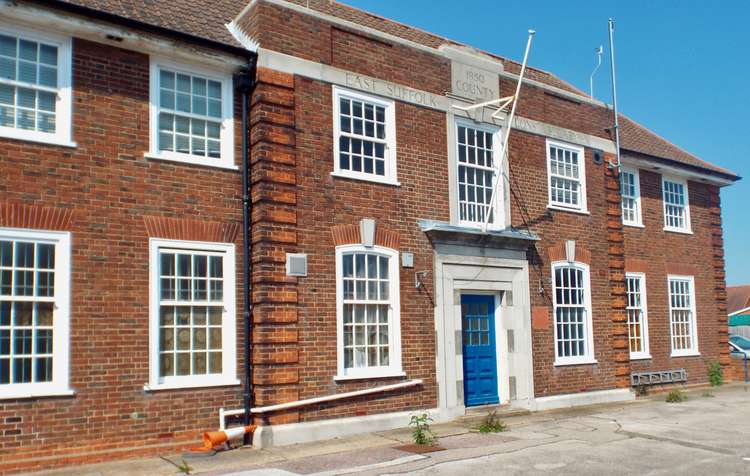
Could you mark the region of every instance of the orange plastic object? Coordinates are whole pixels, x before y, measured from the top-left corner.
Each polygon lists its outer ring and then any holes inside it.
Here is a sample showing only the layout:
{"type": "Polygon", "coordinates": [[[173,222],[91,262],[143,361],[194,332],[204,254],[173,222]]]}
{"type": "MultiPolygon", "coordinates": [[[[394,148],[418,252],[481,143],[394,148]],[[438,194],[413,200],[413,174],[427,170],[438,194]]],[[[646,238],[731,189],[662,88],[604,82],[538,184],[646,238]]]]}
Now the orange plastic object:
{"type": "Polygon", "coordinates": [[[237,438],[247,433],[253,432],[257,425],[249,425],[244,427],[240,427],[217,431],[205,432],[203,435],[204,448],[210,450],[232,439],[237,438]]]}

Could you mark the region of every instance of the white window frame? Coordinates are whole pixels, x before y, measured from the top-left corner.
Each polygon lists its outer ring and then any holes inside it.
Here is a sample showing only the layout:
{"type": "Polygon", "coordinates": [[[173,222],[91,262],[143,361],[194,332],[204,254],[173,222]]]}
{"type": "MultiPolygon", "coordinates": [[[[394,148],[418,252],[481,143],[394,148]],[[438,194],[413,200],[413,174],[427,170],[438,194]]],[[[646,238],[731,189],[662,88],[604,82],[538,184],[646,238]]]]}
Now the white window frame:
{"type": "MultiPolygon", "coordinates": [[[[638,352],[630,352],[630,360],[651,359],[649,348],[648,320],[647,303],[646,280],[646,273],[636,272],[626,272],[626,279],[636,279],[639,283],[639,289],[641,300],[640,313],[641,311],[641,323],[640,321],[641,331],[642,351],[638,352]]],[[[632,337],[630,334],[630,321],[628,316],[628,345],[630,350],[630,341],[632,337]]],[[[626,283],[626,314],[628,301],[627,294],[627,280],[626,283]]]]}
{"type": "Polygon", "coordinates": [[[236,290],[235,245],[230,243],[216,243],[149,238],[149,381],[143,388],[148,391],[171,389],[237,385],[241,382],[237,379],[236,358],[236,290]],[[195,375],[159,377],[159,334],[160,280],[159,276],[160,258],[159,252],[163,249],[179,251],[217,252],[224,253],[223,270],[223,285],[224,311],[222,325],[222,375],[195,375]]]}
{"type": "Polygon", "coordinates": [[[395,105],[394,101],[333,85],[332,89],[333,105],[333,151],[334,169],[331,175],[337,177],[341,177],[398,186],[396,159],[396,138],[395,105]],[[340,126],[340,99],[342,97],[376,104],[385,108],[385,175],[381,177],[373,173],[359,172],[341,169],[339,155],[340,149],[339,138],[342,133],[340,126]]]}
{"type": "MultiPolygon", "coordinates": [[[[492,168],[494,173],[492,180],[497,189],[493,206],[494,220],[488,223],[488,228],[493,229],[501,229],[505,227],[505,208],[502,202],[504,195],[504,180],[497,180],[498,172],[502,173],[503,167],[500,156],[502,136],[499,127],[486,124],[480,124],[461,118],[457,117],[454,124],[455,140],[454,148],[456,156],[455,164],[456,182],[456,190],[451,199],[455,201],[458,221],[459,225],[468,227],[479,228],[483,227],[483,222],[477,222],[461,220],[460,215],[460,194],[459,169],[462,165],[459,159],[459,137],[458,128],[460,126],[490,133],[493,137],[493,146],[492,150],[493,158],[493,164],[492,168]]],[[[463,165],[472,166],[469,164],[463,164],[463,165]]]]}
{"type": "Polygon", "coordinates": [[[400,315],[400,299],[399,252],[389,248],[379,246],[367,247],[359,244],[338,246],[335,251],[336,269],[336,305],[337,327],[337,374],[333,379],[337,381],[346,380],[405,376],[402,367],[400,315]],[[390,298],[389,335],[389,365],[387,366],[352,369],[344,369],[344,333],[343,310],[344,301],[343,292],[343,254],[352,252],[375,253],[389,258],[389,294],[390,298]]]}
{"type": "Polygon", "coordinates": [[[580,146],[547,138],[545,146],[547,177],[548,201],[547,208],[584,214],[589,214],[587,206],[586,171],[586,164],[585,149],[580,146]],[[572,206],[552,201],[552,175],[551,164],[550,147],[562,148],[578,154],[580,174],[579,179],[580,186],[578,206],[572,206]]]}
{"type": "MultiPolygon", "coordinates": [[[[21,28],[0,22],[0,33],[5,35],[12,36],[31,41],[52,45],[58,47],[57,92],[55,111],[55,133],[27,130],[4,126],[0,126],[0,137],[67,147],[74,147],[78,146],[72,140],[72,42],[71,37],[58,35],[47,31],[41,31],[27,27],[21,28]]],[[[26,82],[2,80],[3,84],[22,87],[29,87],[26,82]]],[[[33,89],[49,90],[49,88],[39,86],[33,89]]]]}
{"type": "Polygon", "coordinates": [[[579,262],[557,261],[552,263],[551,268],[553,310],[552,320],[553,322],[553,341],[555,357],[554,366],[582,365],[591,364],[596,364],[593,334],[593,323],[591,305],[591,291],[590,268],[587,264],[579,262]],[[583,356],[567,357],[558,355],[557,309],[558,305],[556,292],[555,271],[559,268],[568,268],[568,267],[581,270],[584,282],[584,302],[586,334],[586,352],[583,356]]]}
{"type": "MultiPolygon", "coordinates": [[[[623,224],[627,226],[640,227],[644,227],[642,220],[642,213],[641,198],[640,185],[639,170],[636,168],[623,167],[620,175],[629,174],[633,175],[635,195],[625,195],[621,186],[621,206],[623,210],[622,217],[623,224]],[[624,204],[623,199],[628,198],[634,200],[635,206],[635,220],[626,220],[624,210],[624,204]]],[[[621,179],[621,183],[622,185],[622,177],[621,179]]]]}
{"type": "Polygon", "coordinates": [[[211,167],[235,170],[239,169],[235,162],[235,154],[234,137],[235,133],[234,116],[234,93],[233,78],[231,70],[218,70],[195,64],[176,63],[162,58],[152,56],[150,60],[149,99],[150,118],[149,123],[150,138],[149,143],[149,151],[144,155],[148,158],[211,167]],[[214,158],[182,153],[171,151],[159,151],[158,139],[159,127],[160,69],[164,68],[172,72],[201,77],[222,83],[222,113],[220,137],[220,158],[214,158]]]}
{"type": "Polygon", "coordinates": [[[70,333],[71,259],[71,238],[69,232],[48,231],[5,228],[0,228],[0,239],[22,241],[27,240],[55,245],[55,260],[54,277],[55,295],[50,300],[55,303],[53,318],[53,350],[52,381],[40,383],[0,384],[0,399],[74,395],[74,391],[69,386],[70,364],[70,333]]]}
{"type": "Polygon", "coordinates": [[[664,231],[688,234],[692,234],[690,214],[689,197],[689,193],[687,180],[671,176],[662,175],[661,185],[662,191],[662,206],[664,225],[664,231]],[[666,193],[665,182],[670,182],[683,185],[685,202],[684,208],[685,212],[685,227],[673,227],[667,225],[667,203],[665,197],[666,193]]]}
{"type": "Polygon", "coordinates": [[[667,294],[669,314],[669,329],[671,357],[700,356],[698,345],[697,322],[696,304],[695,297],[696,296],[694,276],[682,275],[675,275],[669,274],[667,277],[667,294]],[[690,324],[691,340],[692,345],[690,349],[675,350],[673,346],[672,323],[672,314],[673,308],[672,303],[671,282],[674,280],[688,281],[690,289],[690,304],[691,320],[690,324]]]}

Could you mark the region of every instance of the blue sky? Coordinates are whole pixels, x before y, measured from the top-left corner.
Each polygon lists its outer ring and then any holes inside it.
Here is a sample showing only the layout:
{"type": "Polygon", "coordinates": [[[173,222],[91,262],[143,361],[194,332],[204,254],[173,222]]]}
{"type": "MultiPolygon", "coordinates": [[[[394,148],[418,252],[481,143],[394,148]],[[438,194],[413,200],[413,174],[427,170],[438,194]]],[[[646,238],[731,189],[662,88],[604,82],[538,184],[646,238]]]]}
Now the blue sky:
{"type": "Polygon", "coordinates": [[[443,0],[341,0],[348,4],[510,58],[521,60],[529,27],[537,30],[530,58],[530,65],[552,72],[585,91],[589,89],[589,76],[595,64],[594,48],[605,45],[605,55],[594,86],[596,98],[611,102],[607,40],[607,19],[612,16],[616,20],[615,41],[619,107],[622,112],[693,154],[734,171],[747,179],[722,190],[722,201],[728,285],[750,283],[750,231],[748,227],[750,191],[750,162],[746,156],[750,134],[748,111],[750,107],[750,27],[750,3],[741,0],[717,2],[690,0],[566,1],[490,0],[462,3],[443,0]]]}

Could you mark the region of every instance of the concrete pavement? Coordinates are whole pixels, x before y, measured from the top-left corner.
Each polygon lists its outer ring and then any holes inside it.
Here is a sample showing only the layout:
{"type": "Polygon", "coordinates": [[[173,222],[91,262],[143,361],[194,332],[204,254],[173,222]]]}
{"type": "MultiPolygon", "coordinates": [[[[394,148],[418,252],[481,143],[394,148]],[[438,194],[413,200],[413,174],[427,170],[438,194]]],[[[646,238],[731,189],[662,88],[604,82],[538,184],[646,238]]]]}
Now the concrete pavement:
{"type": "MultiPolygon", "coordinates": [[[[704,390],[691,391],[687,402],[676,404],[664,403],[665,394],[627,404],[606,405],[516,416],[505,419],[511,431],[495,434],[481,434],[471,431],[476,422],[466,421],[433,427],[444,450],[426,454],[412,454],[398,448],[411,440],[409,430],[403,429],[336,440],[260,450],[246,449],[222,453],[212,457],[188,460],[194,474],[233,476],[272,476],[361,474],[366,475],[399,474],[435,475],[522,474],[574,474],[578,475],[625,474],[750,474],[750,392],[744,385],[733,385],[713,391],[713,397],[703,396],[704,390]]],[[[46,476],[79,475],[179,475],[176,468],[160,459],[150,458],[44,472],[46,476]]],[[[169,457],[178,463],[181,457],[169,457]]]]}

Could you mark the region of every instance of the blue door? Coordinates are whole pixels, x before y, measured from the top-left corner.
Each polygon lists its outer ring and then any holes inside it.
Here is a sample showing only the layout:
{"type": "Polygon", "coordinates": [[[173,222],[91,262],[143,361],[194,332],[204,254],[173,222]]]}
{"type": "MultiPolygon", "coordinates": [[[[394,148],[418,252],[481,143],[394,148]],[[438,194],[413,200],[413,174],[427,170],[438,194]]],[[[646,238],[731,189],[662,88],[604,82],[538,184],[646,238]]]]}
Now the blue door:
{"type": "Polygon", "coordinates": [[[482,295],[461,295],[462,320],[464,387],[464,401],[466,406],[489,404],[495,404],[499,402],[498,393],[498,385],[494,312],[495,307],[494,296],[482,295]]]}

